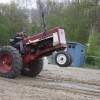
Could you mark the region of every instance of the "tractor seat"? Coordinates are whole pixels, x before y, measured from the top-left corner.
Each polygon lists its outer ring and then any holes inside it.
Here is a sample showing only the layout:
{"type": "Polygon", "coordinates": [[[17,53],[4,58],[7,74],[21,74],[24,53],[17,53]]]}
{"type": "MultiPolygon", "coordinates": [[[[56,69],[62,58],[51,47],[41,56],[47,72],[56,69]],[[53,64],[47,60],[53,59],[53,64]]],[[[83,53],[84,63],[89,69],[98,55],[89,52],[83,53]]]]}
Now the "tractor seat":
{"type": "Polygon", "coordinates": [[[19,44],[18,46],[15,41],[13,40],[15,39],[10,39],[10,45],[16,48],[19,48],[19,44]]]}
{"type": "MultiPolygon", "coordinates": [[[[20,46],[17,44],[16,43],[14,40],[15,39],[10,39],[10,42],[11,46],[15,47],[16,49],[20,50],[20,46]]],[[[24,49],[26,49],[26,45],[24,43],[23,45],[24,49]]]]}
{"type": "Polygon", "coordinates": [[[10,45],[13,46],[16,44],[14,40],[15,39],[10,39],[10,45]]]}

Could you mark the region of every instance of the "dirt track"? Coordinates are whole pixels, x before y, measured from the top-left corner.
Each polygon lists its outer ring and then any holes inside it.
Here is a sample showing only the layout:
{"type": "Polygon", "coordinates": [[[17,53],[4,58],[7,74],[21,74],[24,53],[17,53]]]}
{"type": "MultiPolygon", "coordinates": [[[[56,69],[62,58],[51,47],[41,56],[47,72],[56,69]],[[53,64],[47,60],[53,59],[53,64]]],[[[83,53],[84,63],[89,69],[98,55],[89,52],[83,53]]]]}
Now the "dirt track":
{"type": "Polygon", "coordinates": [[[61,68],[57,66],[53,65],[48,65],[48,67],[44,68],[44,69],[40,74],[40,75],[35,78],[26,77],[22,76],[20,76],[14,79],[8,79],[0,77],[0,100],[100,100],[100,70],[96,70],[80,68],[71,67],[65,68],[61,68]]]}

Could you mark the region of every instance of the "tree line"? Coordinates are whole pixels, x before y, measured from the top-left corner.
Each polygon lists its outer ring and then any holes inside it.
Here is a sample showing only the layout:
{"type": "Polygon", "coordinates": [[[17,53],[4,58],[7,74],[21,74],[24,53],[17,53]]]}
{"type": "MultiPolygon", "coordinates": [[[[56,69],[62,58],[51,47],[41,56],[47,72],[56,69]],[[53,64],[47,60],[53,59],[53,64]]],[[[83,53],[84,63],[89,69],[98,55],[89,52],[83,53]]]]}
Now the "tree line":
{"type": "MultiPolygon", "coordinates": [[[[100,0],[44,0],[43,2],[48,9],[48,13],[46,15],[47,25],[47,29],[51,29],[58,26],[61,26],[65,28],[67,41],[73,41],[81,43],[85,45],[88,43],[90,46],[87,50],[87,54],[90,55],[96,56],[100,56],[100,52],[99,54],[100,48],[100,0]]],[[[11,1],[10,4],[0,4],[0,46],[6,45],[9,44],[9,39],[11,38],[21,29],[25,30],[28,35],[31,36],[35,34],[37,34],[43,31],[43,23],[41,17],[37,8],[32,8],[34,7],[29,8],[30,3],[32,3],[32,0],[26,1],[28,0],[14,0],[16,1],[11,1]],[[22,6],[22,2],[26,4],[24,4],[22,6]]]]}

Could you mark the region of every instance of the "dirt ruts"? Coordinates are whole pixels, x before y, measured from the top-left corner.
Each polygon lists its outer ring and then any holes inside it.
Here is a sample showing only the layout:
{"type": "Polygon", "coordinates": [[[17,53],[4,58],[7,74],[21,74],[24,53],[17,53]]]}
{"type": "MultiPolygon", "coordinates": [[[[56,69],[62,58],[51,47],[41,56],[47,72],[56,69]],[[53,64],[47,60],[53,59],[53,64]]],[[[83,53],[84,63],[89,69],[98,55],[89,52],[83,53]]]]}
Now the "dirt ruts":
{"type": "Polygon", "coordinates": [[[100,70],[98,70],[79,68],[73,67],[61,68],[55,65],[46,65],[41,73],[36,77],[35,78],[22,76],[21,75],[18,77],[14,79],[8,79],[0,77],[0,100],[100,100],[100,70]]]}

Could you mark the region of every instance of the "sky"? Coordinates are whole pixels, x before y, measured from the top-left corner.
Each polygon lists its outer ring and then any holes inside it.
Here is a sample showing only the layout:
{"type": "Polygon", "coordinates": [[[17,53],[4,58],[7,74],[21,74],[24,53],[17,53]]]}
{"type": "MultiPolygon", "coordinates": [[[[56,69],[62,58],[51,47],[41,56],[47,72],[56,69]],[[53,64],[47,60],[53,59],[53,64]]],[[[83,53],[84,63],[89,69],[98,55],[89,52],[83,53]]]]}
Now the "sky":
{"type": "Polygon", "coordinates": [[[0,0],[0,3],[8,3],[12,0],[0,0]]]}
{"type": "MultiPolygon", "coordinates": [[[[36,8],[37,7],[36,2],[36,0],[32,0],[34,1],[28,3],[30,3],[28,7],[28,8],[32,8],[32,7],[36,8]]],[[[13,0],[0,0],[0,3],[9,3],[13,0]]],[[[22,2],[22,4],[23,4],[23,3],[22,2]]],[[[25,7],[25,4],[24,5],[25,7]]]]}
{"type": "MultiPolygon", "coordinates": [[[[0,0],[0,3],[10,3],[11,0],[0,0]]],[[[32,0],[35,2],[36,2],[36,0],[32,0]]]]}

